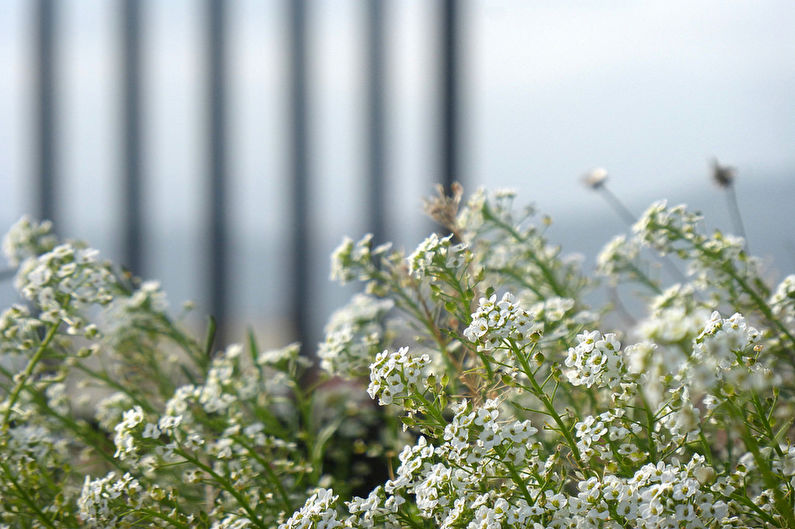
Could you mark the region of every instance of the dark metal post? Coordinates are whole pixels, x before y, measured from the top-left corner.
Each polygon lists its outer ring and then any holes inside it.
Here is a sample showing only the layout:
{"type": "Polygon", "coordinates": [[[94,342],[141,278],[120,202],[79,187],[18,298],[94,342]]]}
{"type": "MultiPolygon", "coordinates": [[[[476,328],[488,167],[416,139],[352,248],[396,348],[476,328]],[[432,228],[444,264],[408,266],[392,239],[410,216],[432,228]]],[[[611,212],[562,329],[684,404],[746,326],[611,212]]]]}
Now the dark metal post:
{"type": "Polygon", "coordinates": [[[309,298],[309,262],[308,185],[308,131],[307,108],[308,99],[307,80],[307,58],[306,5],[305,0],[286,0],[289,20],[288,29],[288,78],[290,129],[289,153],[290,174],[292,182],[291,191],[291,224],[292,228],[291,241],[291,273],[290,312],[296,339],[311,347],[309,334],[311,322],[309,308],[312,304],[309,298]]]}
{"type": "Polygon", "coordinates": [[[225,93],[225,9],[223,0],[207,0],[207,24],[209,47],[208,53],[209,139],[209,201],[210,215],[208,255],[211,311],[217,322],[216,347],[225,346],[225,332],[228,326],[227,309],[228,294],[226,192],[225,178],[226,174],[225,93]]]}
{"type": "Polygon", "coordinates": [[[441,128],[441,175],[442,183],[448,192],[453,182],[462,180],[459,164],[459,73],[459,59],[458,55],[459,43],[459,24],[458,15],[459,0],[442,0],[441,27],[441,128]]]}
{"type": "Polygon", "coordinates": [[[367,219],[368,223],[367,230],[373,233],[376,244],[385,242],[385,163],[385,117],[384,106],[385,69],[384,4],[386,0],[367,0],[366,6],[367,12],[366,48],[367,102],[366,133],[367,155],[367,173],[368,191],[366,195],[368,210],[367,219]]]}
{"type": "Polygon", "coordinates": [[[124,153],[124,196],[123,207],[124,251],[123,264],[133,273],[140,276],[143,272],[142,221],[141,201],[142,197],[141,175],[142,171],[141,136],[141,100],[140,25],[142,4],[141,0],[124,0],[122,9],[123,73],[124,153]]]}
{"type": "Polygon", "coordinates": [[[38,0],[36,12],[37,19],[36,52],[37,57],[35,87],[37,99],[37,118],[36,123],[37,145],[35,165],[37,188],[37,216],[41,219],[53,220],[57,226],[55,170],[55,92],[54,49],[56,18],[55,0],[38,0]]]}

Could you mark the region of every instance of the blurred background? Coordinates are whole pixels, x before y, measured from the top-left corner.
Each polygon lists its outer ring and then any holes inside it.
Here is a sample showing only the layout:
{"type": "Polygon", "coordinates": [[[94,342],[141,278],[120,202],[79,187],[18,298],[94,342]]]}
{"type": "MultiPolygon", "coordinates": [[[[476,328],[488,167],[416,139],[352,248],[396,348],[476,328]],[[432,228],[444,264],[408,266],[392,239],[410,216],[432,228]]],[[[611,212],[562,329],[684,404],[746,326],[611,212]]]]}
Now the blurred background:
{"type": "MultiPolygon", "coordinates": [[[[435,227],[422,215],[421,197],[432,193],[434,184],[460,180],[470,192],[479,186],[517,188],[520,204],[532,203],[555,220],[549,234],[569,251],[583,253],[590,268],[601,245],[627,227],[598,195],[581,184],[581,174],[599,165],[608,168],[610,189],[637,216],[655,198],[687,203],[707,214],[707,225],[732,229],[724,195],[709,179],[712,157],[737,168],[736,191],[752,252],[768,259],[771,280],[795,269],[795,13],[791,0],[616,2],[483,0],[0,0],[0,230],[4,231],[24,213],[53,219],[61,236],[83,239],[142,276],[161,280],[174,308],[189,299],[197,301],[196,325],[210,312],[226,323],[226,336],[234,340],[251,324],[264,344],[279,345],[300,337],[313,351],[326,317],[352,293],[328,281],[328,255],[346,234],[356,239],[367,231],[411,249],[435,227]]],[[[10,278],[0,282],[2,306],[15,300],[10,278]]]]}

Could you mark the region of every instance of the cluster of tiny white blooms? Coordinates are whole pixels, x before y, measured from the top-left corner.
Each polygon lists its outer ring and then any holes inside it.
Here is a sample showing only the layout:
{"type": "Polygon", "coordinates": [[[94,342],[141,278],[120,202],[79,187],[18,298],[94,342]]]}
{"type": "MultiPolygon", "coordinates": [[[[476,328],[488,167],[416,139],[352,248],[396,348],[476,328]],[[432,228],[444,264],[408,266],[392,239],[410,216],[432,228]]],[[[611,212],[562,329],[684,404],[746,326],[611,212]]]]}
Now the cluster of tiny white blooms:
{"type": "Polygon", "coordinates": [[[709,317],[710,311],[702,304],[696,301],[697,293],[692,285],[675,284],[653,298],[649,304],[650,314],[638,324],[637,333],[644,339],[653,341],[659,345],[668,344],[688,344],[694,340],[702,329],[704,320],[709,317]]]}
{"type": "MultiPolygon", "coordinates": [[[[130,508],[134,508],[142,504],[144,492],[139,482],[127,472],[119,478],[115,472],[110,472],[103,478],[92,479],[87,475],[78,503],[79,513],[83,522],[89,527],[107,529],[105,528],[121,527],[123,514],[119,514],[118,504],[127,507],[120,512],[130,512],[130,508]]],[[[132,517],[139,517],[131,511],[132,517]]]]}
{"type": "MultiPolygon", "coordinates": [[[[671,444],[678,444],[696,441],[701,430],[701,410],[694,405],[687,385],[669,390],[669,396],[656,412],[660,416],[659,423],[670,436],[671,444]]],[[[662,434],[656,439],[662,443],[662,434]]]]}
{"type": "Polygon", "coordinates": [[[374,356],[378,351],[384,337],[384,325],[380,322],[395,304],[391,299],[381,299],[363,294],[356,294],[347,305],[332,314],[325,328],[326,338],[318,347],[318,356],[321,361],[321,368],[334,375],[349,377],[358,375],[366,371],[374,356]]]}
{"type": "Polygon", "coordinates": [[[542,320],[548,325],[554,324],[563,321],[575,305],[575,300],[568,298],[563,298],[555,296],[534,304],[528,308],[528,312],[534,315],[535,319],[542,320]]]}
{"type": "Polygon", "coordinates": [[[139,338],[140,333],[139,329],[149,327],[156,327],[158,318],[165,314],[168,308],[167,298],[158,281],[144,281],[130,296],[117,296],[107,307],[102,316],[103,324],[103,332],[113,343],[117,343],[128,338],[139,338]]]}
{"type": "Polygon", "coordinates": [[[400,496],[387,496],[383,486],[379,485],[369,494],[367,498],[355,497],[350,501],[346,502],[346,507],[351,516],[344,521],[344,527],[367,529],[401,529],[403,525],[397,515],[399,506],[406,500],[400,496]]]}
{"type": "Polygon", "coordinates": [[[639,376],[638,384],[647,402],[652,406],[656,407],[665,399],[667,392],[674,384],[674,377],[687,362],[687,357],[681,349],[674,347],[661,347],[650,341],[645,341],[628,346],[624,350],[624,355],[628,371],[632,374],[639,376]]]}
{"type": "Polygon", "coordinates": [[[621,345],[614,332],[603,335],[598,331],[585,331],[577,335],[578,344],[574,347],[569,348],[565,364],[570,369],[565,372],[569,380],[574,386],[584,385],[589,388],[596,384],[599,387],[608,387],[613,388],[617,386],[626,370],[620,349],[621,345]]]}
{"type": "Polygon", "coordinates": [[[578,482],[579,495],[570,498],[565,508],[556,512],[550,527],[618,527],[622,526],[652,528],[684,527],[700,528],[722,526],[729,519],[729,506],[707,487],[703,486],[697,477],[709,474],[709,468],[705,467],[703,457],[695,456],[687,465],[658,463],[645,465],[629,479],[609,474],[600,479],[594,477],[578,482]],[[624,520],[616,520],[611,512],[611,507],[624,520]]]}
{"type": "Polygon", "coordinates": [[[455,460],[471,465],[495,455],[499,449],[501,459],[520,465],[528,464],[527,454],[536,448],[536,440],[535,435],[538,431],[529,420],[511,421],[500,420],[499,401],[490,398],[480,408],[471,408],[465,400],[454,407],[455,414],[451,422],[445,427],[444,434],[445,443],[439,451],[455,460]]]}
{"type": "Polygon", "coordinates": [[[397,399],[403,399],[412,397],[414,393],[423,394],[428,390],[435,390],[430,356],[426,353],[419,356],[410,355],[407,347],[403,347],[396,351],[391,353],[387,350],[377,354],[375,360],[370,366],[370,381],[367,391],[372,399],[378,398],[379,405],[387,405],[392,403],[397,399]]]}
{"type": "Polygon", "coordinates": [[[24,216],[12,226],[2,241],[2,250],[8,262],[13,266],[17,266],[27,259],[47,252],[53,249],[57,243],[57,239],[52,232],[52,223],[48,221],[37,223],[27,216],[24,216]]]}
{"type": "Polygon", "coordinates": [[[702,219],[700,215],[687,211],[685,204],[668,208],[667,201],[663,200],[654,203],[645,211],[637,222],[633,225],[632,230],[635,235],[643,244],[653,247],[662,254],[678,251],[682,247],[676,244],[683,237],[692,240],[698,237],[696,229],[698,224],[702,219]]]}
{"type": "Polygon", "coordinates": [[[230,514],[224,518],[213,523],[210,529],[244,529],[252,526],[252,522],[248,518],[235,514],[230,514]]]}
{"type": "Polygon", "coordinates": [[[620,235],[615,237],[605,245],[597,257],[597,272],[601,275],[615,279],[618,275],[634,267],[639,254],[640,249],[637,243],[634,239],[627,240],[626,236],[620,235]]]}
{"type": "Polygon", "coordinates": [[[776,383],[776,378],[767,366],[756,361],[757,353],[754,348],[760,337],[759,331],[747,324],[745,319],[739,312],[725,320],[716,310],[705,324],[703,330],[695,340],[693,354],[679,377],[698,393],[713,393],[719,383],[727,383],[736,388],[752,387],[758,390],[776,383]]]}
{"type": "Polygon", "coordinates": [[[646,455],[631,439],[643,430],[637,423],[627,420],[623,408],[611,411],[604,412],[596,416],[589,415],[575,424],[575,435],[577,439],[577,447],[582,457],[587,458],[598,457],[606,461],[613,459],[618,456],[625,457],[635,462],[645,459],[646,455]],[[612,454],[613,449],[616,453],[612,454]]]}
{"type": "Polygon", "coordinates": [[[122,392],[116,392],[99,401],[95,408],[94,417],[101,428],[108,432],[114,431],[115,426],[121,421],[124,412],[132,408],[134,403],[130,396],[122,392]]]}
{"type": "MultiPolygon", "coordinates": [[[[5,431],[0,434],[0,454],[2,454],[2,472],[0,480],[0,522],[10,523],[12,527],[19,527],[21,520],[30,521],[32,510],[22,509],[13,500],[23,493],[36,502],[35,507],[54,517],[54,513],[73,513],[79,493],[79,485],[67,482],[74,456],[73,446],[69,441],[58,429],[60,425],[53,426],[30,412],[33,403],[20,401],[19,406],[24,406],[22,413],[15,415],[13,424],[5,431]]],[[[30,526],[37,526],[34,521],[30,526]]]]}
{"type": "MultiPolygon", "coordinates": [[[[733,275],[722,266],[726,263],[731,263],[734,273],[747,277],[759,277],[762,270],[762,263],[760,259],[745,254],[745,242],[743,238],[717,232],[709,237],[693,237],[694,242],[699,246],[692,253],[691,259],[688,263],[688,274],[693,276],[693,282],[702,289],[713,287],[720,291],[734,280],[733,275]]],[[[748,293],[740,291],[731,291],[732,301],[736,303],[747,304],[750,300],[748,293]]]]}
{"type": "Polygon", "coordinates": [[[16,280],[16,287],[23,297],[37,305],[41,312],[40,319],[48,323],[65,322],[68,326],[67,333],[72,334],[82,334],[91,339],[97,335],[96,325],[88,323],[87,317],[79,311],[92,305],[106,305],[113,299],[112,291],[115,279],[108,265],[97,260],[98,253],[95,249],[77,247],[69,244],[63,244],[36,258],[27,259],[20,267],[16,280]]]}
{"type": "Polygon", "coordinates": [[[0,337],[0,361],[9,372],[15,372],[16,361],[24,358],[39,340],[39,333],[42,325],[42,321],[32,316],[29,308],[23,305],[13,305],[0,314],[0,337]]]}
{"type": "Polygon", "coordinates": [[[441,270],[457,270],[468,261],[469,256],[466,244],[452,244],[453,233],[440,239],[436,233],[431,233],[408,258],[409,268],[409,273],[417,279],[422,279],[426,277],[434,277],[441,270]]]}
{"type": "Polygon", "coordinates": [[[141,406],[136,406],[122,413],[122,419],[115,427],[115,433],[114,442],[116,449],[114,456],[123,461],[136,461],[138,456],[138,449],[136,445],[136,437],[141,434],[144,437],[156,437],[160,435],[156,425],[145,422],[145,416],[141,406]]]}
{"type": "Polygon", "coordinates": [[[499,302],[494,294],[489,298],[480,298],[477,310],[471,315],[472,321],[463,333],[466,338],[478,344],[478,350],[485,351],[501,348],[509,348],[507,341],[511,340],[518,345],[526,344],[534,331],[538,330],[535,324],[533,314],[523,309],[511,293],[505,293],[499,302]]]}
{"type": "Polygon", "coordinates": [[[422,436],[414,445],[406,445],[399,455],[400,465],[392,478],[382,487],[376,488],[367,499],[358,498],[348,504],[351,516],[346,522],[347,527],[401,527],[395,514],[412,496],[421,517],[433,521],[437,527],[524,527],[531,516],[544,514],[547,508],[558,508],[564,500],[550,490],[546,493],[535,489],[532,476],[537,475],[541,467],[536,455],[540,445],[535,438],[537,431],[529,421],[505,420],[500,417],[498,400],[490,400],[477,409],[463,400],[454,406],[455,417],[445,430],[444,441],[440,446],[433,446],[422,436]],[[484,493],[505,476],[509,470],[526,481],[534,496],[540,493],[546,506],[530,506],[519,494],[516,483],[503,482],[499,494],[495,491],[484,493]]]}
{"type": "Polygon", "coordinates": [[[373,255],[385,251],[387,247],[379,247],[374,251],[372,247],[372,234],[367,234],[355,244],[352,239],[345,237],[342,242],[333,252],[331,256],[331,268],[330,279],[345,284],[353,280],[360,280],[365,281],[371,278],[374,270],[374,265],[372,261],[373,255]]]}
{"type": "Polygon", "coordinates": [[[791,323],[795,322],[795,274],[791,274],[786,277],[777,287],[769,300],[769,304],[774,314],[782,319],[787,323],[791,323]]]}
{"type": "Polygon", "coordinates": [[[464,238],[466,242],[472,239],[474,235],[481,227],[484,221],[482,211],[487,198],[485,189],[479,188],[469,197],[464,207],[460,208],[456,221],[457,225],[462,229],[464,238]]]}
{"type": "Polygon", "coordinates": [[[332,529],[343,525],[338,519],[335,506],[339,496],[334,494],[332,490],[320,488],[315,491],[306,501],[303,507],[297,511],[285,522],[279,525],[279,529],[332,529]]]}

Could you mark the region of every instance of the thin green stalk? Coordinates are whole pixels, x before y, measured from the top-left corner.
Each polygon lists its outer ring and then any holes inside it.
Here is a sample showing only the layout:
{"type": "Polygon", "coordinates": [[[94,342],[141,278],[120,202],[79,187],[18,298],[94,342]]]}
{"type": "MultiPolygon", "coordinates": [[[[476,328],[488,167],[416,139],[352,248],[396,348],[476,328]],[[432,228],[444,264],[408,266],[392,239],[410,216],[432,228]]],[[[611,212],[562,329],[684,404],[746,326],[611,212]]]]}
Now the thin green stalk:
{"type": "Polygon", "coordinates": [[[526,359],[522,353],[516,346],[512,344],[512,349],[524,372],[531,384],[535,395],[542,403],[547,410],[548,414],[557,424],[561,433],[564,437],[580,469],[587,475],[591,475],[589,469],[584,465],[578,448],[567,426],[555,409],[554,406],[547,396],[539,386],[529,365],[526,359]]]}
{"type": "Polygon", "coordinates": [[[771,470],[768,459],[762,455],[758,444],[752,433],[750,432],[743,413],[732,402],[728,401],[729,405],[729,409],[734,417],[743,427],[741,431],[741,435],[745,444],[747,449],[752,453],[755,463],[759,469],[766,487],[773,491],[774,499],[774,503],[776,510],[787,522],[787,527],[795,528],[795,514],[791,505],[778,487],[778,480],[771,470]]]}
{"type": "MultiPolygon", "coordinates": [[[[543,261],[539,259],[534,252],[527,252],[525,253],[539,268],[555,294],[560,297],[568,297],[565,291],[555,278],[553,273],[543,261]]],[[[484,217],[494,222],[495,224],[508,233],[518,242],[526,242],[527,238],[518,233],[514,227],[506,223],[500,219],[492,215],[488,207],[484,205],[483,210],[484,217]]]]}
{"type": "Polygon", "coordinates": [[[2,433],[7,433],[9,426],[9,420],[13,407],[18,399],[20,393],[36,366],[43,356],[47,348],[56,335],[60,322],[52,323],[45,337],[32,357],[21,375],[10,396],[8,402],[7,407],[4,414],[2,426],[2,433]]]}
{"type": "Polygon", "coordinates": [[[260,521],[256,513],[246,500],[225,477],[215,472],[212,468],[186,452],[180,448],[175,452],[183,457],[189,462],[193,464],[214,478],[214,479],[220,486],[237,500],[239,504],[246,512],[253,523],[262,529],[266,529],[265,525],[260,521]]]}
{"type": "Polygon", "coordinates": [[[0,459],[0,467],[2,467],[4,473],[9,481],[17,491],[20,497],[36,514],[41,521],[48,527],[53,529],[57,529],[53,522],[45,514],[32,498],[28,495],[27,491],[23,488],[15,478],[13,473],[10,470],[3,459],[0,459]]]}
{"type": "Polygon", "coordinates": [[[286,510],[286,512],[292,512],[294,509],[288,495],[281,482],[270,467],[270,463],[262,458],[251,446],[244,442],[240,436],[233,437],[236,442],[248,450],[249,454],[255,458],[262,466],[264,470],[267,479],[277,491],[282,500],[286,510]]]}

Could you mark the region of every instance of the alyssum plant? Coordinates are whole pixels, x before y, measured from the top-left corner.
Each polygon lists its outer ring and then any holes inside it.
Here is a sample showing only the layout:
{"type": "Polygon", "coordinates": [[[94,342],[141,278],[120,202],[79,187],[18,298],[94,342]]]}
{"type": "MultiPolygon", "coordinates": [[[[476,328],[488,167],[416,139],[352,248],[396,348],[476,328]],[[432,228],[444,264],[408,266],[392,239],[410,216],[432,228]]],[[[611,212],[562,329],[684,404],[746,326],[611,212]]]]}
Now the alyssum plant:
{"type": "Polygon", "coordinates": [[[169,314],[158,284],[133,279],[98,259],[96,252],[76,242],[58,243],[47,224],[20,220],[2,245],[17,273],[15,285],[27,304],[13,306],[0,316],[0,422],[0,522],[6,527],[332,528],[336,527],[553,528],[795,527],[793,420],[795,413],[795,275],[771,288],[740,238],[702,231],[699,215],[661,202],[650,206],[628,235],[613,239],[598,258],[598,273],[611,281],[637,284],[647,305],[622,332],[604,328],[609,309],[590,309],[582,298],[595,282],[546,239],[531,210],[515,212],[512,193],[476,193],[464,204],[460,188],[432,199],[427,208],[450,235],[431,235],[410,255],[370,242],[345,240],[332,256],[332,277],[342,282],[362,281],[365,290],[331,317],[315,371],[294,344],[278,351],[260,351],[254,339],[214,352],[210,340],[195,340],[169,314]],[[661,256],[687,268],[687,279],[664,289],[655,262],[661,256]]]}

